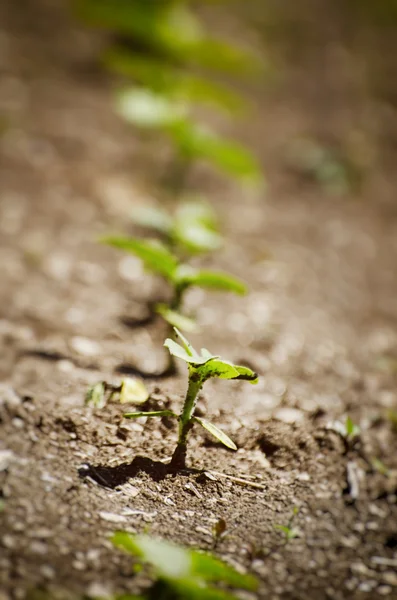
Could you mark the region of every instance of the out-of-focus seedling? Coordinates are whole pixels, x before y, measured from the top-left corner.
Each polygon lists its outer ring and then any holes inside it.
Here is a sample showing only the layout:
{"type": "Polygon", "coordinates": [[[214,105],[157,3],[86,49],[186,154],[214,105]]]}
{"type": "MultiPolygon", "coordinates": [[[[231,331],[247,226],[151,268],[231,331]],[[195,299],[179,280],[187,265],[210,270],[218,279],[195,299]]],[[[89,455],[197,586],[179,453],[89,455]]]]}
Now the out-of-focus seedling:
{"type": "Polygon", "coordinates": [[[192,199],[181,202],[172,216],[163,208],[144,205],[136,208],[132,214],[132,219],[136,224],[159,233],[169,246],[175,247],[183,253],[192,254],[213,251],[219,248],[222,243],[222,238],[218,231],[216,216],[211,206],[202,200],[198,199],[192,199]]]}
{"type": "Polygon", "coordinates": [[[344,438],[349,445],[353,443],[359,436],[361,432],[360,427],[354,423],[350,416],[347,416],[345,422],[338,421],[332,422],[331,428],[344,438]]]}
{"type": "Polygon", "coordinates": [[[132,555],[142,563],[150,566],[154,582],[139,598],[143,600],[157,600],[161,599],[186,600],[236,600],[236,595],[218,588],[213,584],[220,583],[232,588],[255,592],[258,586],[256,578],[247,574],[242,574],[210,554],[187,549],[169,542],[144,535],[133,536],[127,532],[119,531],[112,536],[113,544],[132,555]]]}
{"type": "Polygon", "coordinates": [[[395,433],[397,433],[397,410],[391,409],[390,409],[387,414],[387,418],[391,424],[392,428],[395,433]]]}
{"type": "Polygon", "coordinates": [[[389,468],[379,459],[375,457],[371,459],[371,464],[373,469],[382,475],[389,478],[391,473],[389,468]]]}
{"type": "Polygon", "coordinates": [[[235,450],[237,449],[234,443],[228,436],[212,423],[203,418],[194,416],[198,395],[204,383],[209,379],[215,377],[223,379],[235,379],[244,380],[257,384],[258,378],[257,374],[247,367],[235,365],[212,354],[204,347],[199,354],[175,327],[176,336],[181,340],[182,346],[171,339],[167,339],[164,344],[173,356],[182,359],[187,363],[189,376],[187,393],[181,413],[177,415],[169,410],[149,412],[141,412],[127,413],[123,416],[128,418],[151,417],[173,417],[178,419],[179,425],[179,432],[177,445],[173,454],[170,465],[171,469],[186,469],[187,438],[194,424],[198,423],[228,448],[235,450]]]}
{"type": "Polygon", "coordinates": [[[101,239],[102,242],[133,254],[141,259],[147,270],[164,278],[170,285],[172,289],[172,297],[168,305],[160,305],[159,312],[167,322],[174,326],[191,329],[191,323],[183,322],[180,318],[179,312],[182,307],[183,296],[188,289],[193,286],[231,292],[242,295],[246,293],[246,286],[242,281],[224,272],[193,268],[189,265],[180,262],[176,256],[162,244],[156,240],[143,240],[119,236],[107,236],[101,239]]]}
{"type": "Polygon", "coordinates": [[[94,384],[87,390],[85,401],[86,405],[95,408],[103,408],[108,402],[116,397],[121,404],[142,404],[147,401],[149,397],[149,393],[146,387],[139,379],[133,378],[124,378],[120,385],[111,384],[105,381],[94,384]]]}
{"type": "Polygon", "coordinates": [[[284,534],[286,543],[291,540],[297,537],[300,537],[301,534],[299,529],[293,527],[293,522],[295,518],[299,512],[299,507],[294,507],[292,515],[287,525],[274,524],[274,528],[280,531],[284,534]]]}

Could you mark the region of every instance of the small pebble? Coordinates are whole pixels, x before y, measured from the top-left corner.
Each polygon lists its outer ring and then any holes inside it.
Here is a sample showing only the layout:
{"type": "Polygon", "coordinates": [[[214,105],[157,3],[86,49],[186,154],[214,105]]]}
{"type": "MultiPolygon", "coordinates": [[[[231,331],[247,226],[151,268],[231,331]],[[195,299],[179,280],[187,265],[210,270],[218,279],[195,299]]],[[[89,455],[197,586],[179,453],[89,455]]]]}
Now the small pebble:
{"type": "Polygon", "coordinates": [[[389,595],[391,592],[392,594],[392,587],[387,585],[381,585],[376,590],[379,595],[384,596],[389,595]]]}
{"type": "Polygon", "coordinates": [[[40,572],[44,578],[45,577],[47,579],[54,579],[56,574],[54,569],[52,566],[48,565],[42,565],[40,568],[40,572]]]}
{"type": "Polygon", "coordinates": [[[70,344],[71,348],[80,355],[89,357],[94,356],[100,354],[101,349],[100,345],[96,342],[87,338],[76,336],[71,339],[70,344]]]}
{"type": "Polygon", "coordinates": [[[390,571],[386,571],[388,572],[383,573],[381,577],[384,582],[389,585],[397,587],[397,572],[390,571]]]}

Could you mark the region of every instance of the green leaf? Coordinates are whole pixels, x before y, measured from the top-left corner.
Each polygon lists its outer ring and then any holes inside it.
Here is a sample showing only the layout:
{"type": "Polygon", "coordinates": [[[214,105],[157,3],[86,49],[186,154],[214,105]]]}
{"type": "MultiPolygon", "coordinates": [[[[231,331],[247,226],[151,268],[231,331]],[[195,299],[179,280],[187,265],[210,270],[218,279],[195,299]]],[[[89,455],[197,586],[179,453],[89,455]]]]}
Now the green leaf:
{"type": "Polygon", "coordinates": [[[183,346],[188,354],[192,357],[199,357],[198,353],[196,351],[190,343],[183,335],[176,326],[175,328],[174,326],[174,330],[177,337],[178,338],[182,341],[183,346]]]}
{"type": "Polygon", "coordinates": [[[205,364],[202,368],[203,374],[205,378],[215,377],[225,379],[234,379],[239,377],[239,373],[232,363],[223,360],[218,358],[210,358],[205,364]]]}
{"type": "Polygon", "coordinates": [[[120,400],[121,404],[128,403],[141,404],[145,402],[149,397],[149,393],[145,385],[139,380],[135,378],[124,378],[121,385],[120,400]]]}
{"type": "Polygon", "coordinates": [[[188,272],[177,270],[175,272],[175,276],[189,285],[194,285],[199,287],[203,287],[221,291],[227,291],[242,295],[247,294],[247,287],[242,281],[227,273],[207,270],[194,270],[192,269],[188,272]]]}
{"type": "Polygon", "coordinates": [[[123,415],[125,418],[154,417],[173,417],[178,418],[178,417],[173,411],[167,410],[162,410],[158,411],[143,411],[130,413],[126,413],[123,415]]]}
{"type": "Polygon", "coordinates": [[[253,591],[257,590],[258,584],[256,578],[250,575],[241,574],[233,568],[210,554],[194,551],[192,551],[192,572],[197,576],[207,581],[220,581],[235,588],[253,591]]]}
{"type": "Polygon", "coordinates": [[[167,338],[164,343],[164,345],[169,351],[172,355],[183,360],[188,363],[195,365],[203,364],[209,359],[205,359],[196,354],[193,356],[187,352],[185,348],[180,345],[173,340],[169,338],[167,338]]]}
{"type": "Polygon", "coordinates": [[[213,424],[205,419],[198,417],[194,417],[193,420],[201,425],[217,439],[227,447],[234,450],[237,450],[237,448],[233,441],[223,432],[217,427],[213,424]]]}
{"type": "Polygon", "coordinates": [[[163,209],[152,206],[138,206],[131,213],[132,220],[139,226],[156,230],[163,234],[169,235],[172,227],[172,220],[168,214],[163,209]]]}
{"type": "Polygon", "coordinates": [[[192,160],[197,159],[206,160],[227,174],[239,179],[256,183],[261,182],[262,178],[260,168],[252,155],[244,146],[240,145],[235,142],[227,141],[219,137],[213,132],[186,119],[170,121],[167,126],[166,131],[177,146],[182,156],[187,157],[192,160]]]}
{"type": "Polygon", "coordinates": [[[120,531],[115,533],[111,539],[115,546],[123,549],[129,553],[140,558],[144,561],[153,565],[160,576],[173,579],[179,579],[188,578],[191,574],[191,567],[192,561],[189,552],[181,547],[168,542],[143,535],[133,536],[125,532],[120,531]]]}
{"type": "Polygon", "coordinates": [[[102,408],[106,405],[105,392],[105,387],[103,382],[99,382],[89,388],[86,394],[85,402],[87,406],[91,406],[95,408],[102,408]]]}
{"type": "Polygon", "coordinates": [[[156,312],[162,316],[169,324],[173,326],[188,332],[194,332],[198,330],[197,323],[193,320],[183,315],[178,312],[171,309],[166,305],[162,304],[156,305],[156,312]]]}
{"type": "Polygon", "coordinates": [[[249,382],[254,385],[257,384],[259,380],[258,375],[254,371],[247,367],[238,365],[234,365],[235,369],[237,370],[239,374],[238,379],[250,381],[249,382]]]}
{"type": "Polygon", "coordinates": [[[351,438],[353,438],[359,435],[360,433],[360,428],[356,425],[355,425],[350,416],[348,416],[345,423],[346,435],[351,438]]]}
{"type": "Polygon", "coordinates": [[[176,257],[157,241],[151,240],[146,241],[133,238],[118,236],[108,236],[101,238],[101,242],[112,246],[133,254],[142,260],[147,270],[160,274],[168,279],[172,279],[178,264],[176,257]]]}

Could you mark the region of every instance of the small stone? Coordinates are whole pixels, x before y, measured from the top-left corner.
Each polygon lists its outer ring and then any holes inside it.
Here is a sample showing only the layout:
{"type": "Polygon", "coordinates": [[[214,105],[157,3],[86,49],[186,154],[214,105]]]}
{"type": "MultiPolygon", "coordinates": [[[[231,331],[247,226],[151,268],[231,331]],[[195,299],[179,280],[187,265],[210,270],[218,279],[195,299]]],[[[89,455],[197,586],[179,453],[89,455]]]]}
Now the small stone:
{"type": "Polygon", "coordinates": [[[377,593],[382,596],[384,596],[389,595],[392,591],[392,587],[387,585],[382,585],[377,588],[377,593]]]}
{"type": "Polygon", "coordinates": [[[89,598],[97,599],[104,598],[109,598],[113,596],[113,591],[109,584],[104,584],[100,582],[92,582],[89,586],[86,591],[86,596],[89,598]]]}
{"type": "Polygon", "coordinates": [[[0,472],[7,470],[15,458],[15,457],[14,453],[10,450],[0,450],[0,472]]]}
{"type": "Polygon", "coordinates": [[[48,565],[42,565],[40,568],[40,572],[44,578],[45,577],[47,579],[54,579],[56,574],[54,569],[52,566],[48,565]]]}
{"type": "Polygon", "coordinates": [[[364,581],[359,584],[358,589],[359,591],[364,592],[371,592],[377,585],[377,581],[373,580],[367,580],[369,581],[364,581]]]}
{"type": "Polygon", "coordinates": [[[76,336],[71,339],[70,344],[71,348],[80,355],[90,357],[100,354],[101,350],[100,345],[96,342],[87,338],[76,336]]]}
{"type": "Polygon", "coordinates": [[[386,571],[388,572],[383,573],[381,577],[384,582],[389,585],[397,587],[397,572],[390,571],[386,571]]]}
{"type": "Polygon", "coordinates": [[[16,544],[15,540],[12,536],[5,534],[2,538],[2,543],[5,548],[11,549],[15,548],[16,544]]]}
{"type": "Polygon", "coordinates": [[[25,425],[24,420],[18,417],[14,417],[11,422],[13,426],[17,429],[23,429],[25,425]]]}
{"type": "Polygon", "coordinates": [[[124,522],[127,520],[125,516],[112,513],[104,511],[99,511],[99,515],[102,519],[107,521],[116,523],[119,522],[124,522]]]}
{"type": "Polygon", "coordinates": [[[278,420],[288,424],[294,424],[292,423],[302,422],[304,418],[303,412],[299,410],[294,408],[283,407],[278,409],[273,413],[273,417],[278,420]]]}
{"type": "Polygon", "coordinates": [[[82,561],[76,560],[72,562],[72,564],[73,568],[80,571],[84,571],[86,568],[86,564],[82,561]]]}
{"type": "Polygon", "coordinates": [[[48,547],[45,543],[38,541],[33,541],[30,545],[30,549],[32,553],[42,555],[44,555],[48,553],[48,547]]]}
{"type": "Polygon", "coordinates": [[[0,384],[0,405],[4,404],[10,408],[14,408],[18,407],[21,403],[21,399],[16,393],[13,388],[4,384],[0,384]]]}

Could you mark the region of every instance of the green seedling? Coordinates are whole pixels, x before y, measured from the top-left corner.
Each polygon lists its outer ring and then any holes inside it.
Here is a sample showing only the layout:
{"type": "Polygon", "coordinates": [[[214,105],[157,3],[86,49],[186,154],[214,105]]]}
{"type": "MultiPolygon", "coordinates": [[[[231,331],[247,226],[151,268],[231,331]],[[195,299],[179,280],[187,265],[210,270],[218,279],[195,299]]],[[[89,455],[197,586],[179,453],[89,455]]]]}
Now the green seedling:
{"type": "Polygon", "coordinates": [[[389,421],[391,425],[394,432],[397,433],[397,410],[393,409],[390,409],[387,413],[387,418],[389,421]]]}
{"type": "Polygon", "coordinates": [[[347,416],[345,422],[335,421],[332,425],[332,429],[338,433],[350,444],[357,439],[361,432],[360,427],[354,423],[350,416],[347,416]]]}
{"type": "MultiPolygon", "coordinates": [[[[235,600],[236,596],[230,592],[219,589],[213,584],[220,583],[231,588],[248,590],[254,592],[258,586],[257,580],[253,576],[240,573],[210,554],[187,549],[169,542],[144,535],[133,536],[127,532],[119,531],[112,536],[112,541],[115,546],[127,552],[139,560],[141,564],[146,564],[151,567],[154,583],[140,596],[134,596],[133,598],[144,600],[235,600]]],[[[121,596],[115,600],[122,600],[121,596]]]]}
{"type": "Polygon", "coordinates": [[[295,538],[300,536],[300,532],[299,529],[293,527],[293,522],[295,518],[299,512],[299,507],[294,507],[292,515],[287,525],[274,524],[275,529],[280,531],[284,534],[286,543],[291,540],[295,538]]]}
{"type": "Polygon", "coordinates": [[[121,404],[142,404],[147,401],[149,397],[149,393],[145,385],[139,379],[133,378],[124,378],[119,386],[104,381],[96,383],[89,388],[86,394],[85,401],[86,405],[95,408],[102,408],[110,401],[116,397],[121,404]]]}
{"type": "Polygon", "coordinates": [[[171,469],[186,469],[187,442],[188,436],[194,424],[200,424],[219,441],[232,450],[238,450],[233,441],[215,425],[203,418],[194,416],[198,395],[202,387],[207,380],[214,377],[225,379],[246,380],[253,384],[257,383],[258,379],[257,374],[247,367],[235,365],[212,354],[204,347],[199,354],[175,327],[176,336],[181,340],[182,346],[170,338],[166,340],[163,346],[167,347],[172,356],[182,359],[187,363],[189,376],[187,393],[181,413],[177,415],[169,410],[127,413],[123,416],[127,418],[152,417],[172,417],[177,419],[179,424],[179,432],[177,445],[173,454],[170,465],[171,469]]]}
{"type": "MultiPolygon", "coordinates": [[[[184,181],[191,165],[196,161],[205,161],[225,174],[243,182],[255,185],[262,185],[261,169],[251,152],[244,146],[234,141],[225,139],[217,134],[207,126],[195,123],[190,114],[191,108],[186,101],[177,101],[165,95],[154,92],[145,88],[134,88],[125,89],[117,95],[116,110],[125,120],[143,131],[161,133],[171,142],[175,152],[175,161],[171,170],[174,179],[178,176],[184,181]]],[[[176,181],[171,182],[176,185],[176,181]]]]}
{"type": "Polygon", "coordinates": [[[181,310],[184,293],[191,287],[195,286],[222,291],[233,292],[237,294],[246,294],[246,285],[240,280],[224,272],[200,269],[195,268],[180,262],[176,256],[162,244],[155,240],[143,240],[118,236],[107,236],[101,239],[102,242],[133,254],[141,259],[147,270],[164,278],[172,288],[172,297],[167,307],[161,306],[159,311],[166,320],[174,326],[176,315],[181,310]],[[173,312],[168,313],[166,308],[173,312]]]}
{"type": "Polygon", "coordinates": [[[390,477],[391,472],[389,468],[379,459],[375,457],[371,459],[371,464],[374,470],[383,475],[386,477],[390,477]]]}
{"type": "Polygon", "coordinates": [[[198,199],[185,200],[179,205],[172,216],[163,208],[143,205],[136,208],[132,214],[133,221],[139,226],[156,231],[164,239],[168,246],[174,247],[183,253],[192,254],[214,251],[222,245],[222,238],[218,231],[216,217],[210,205],[202,200],[198,199]]]}

